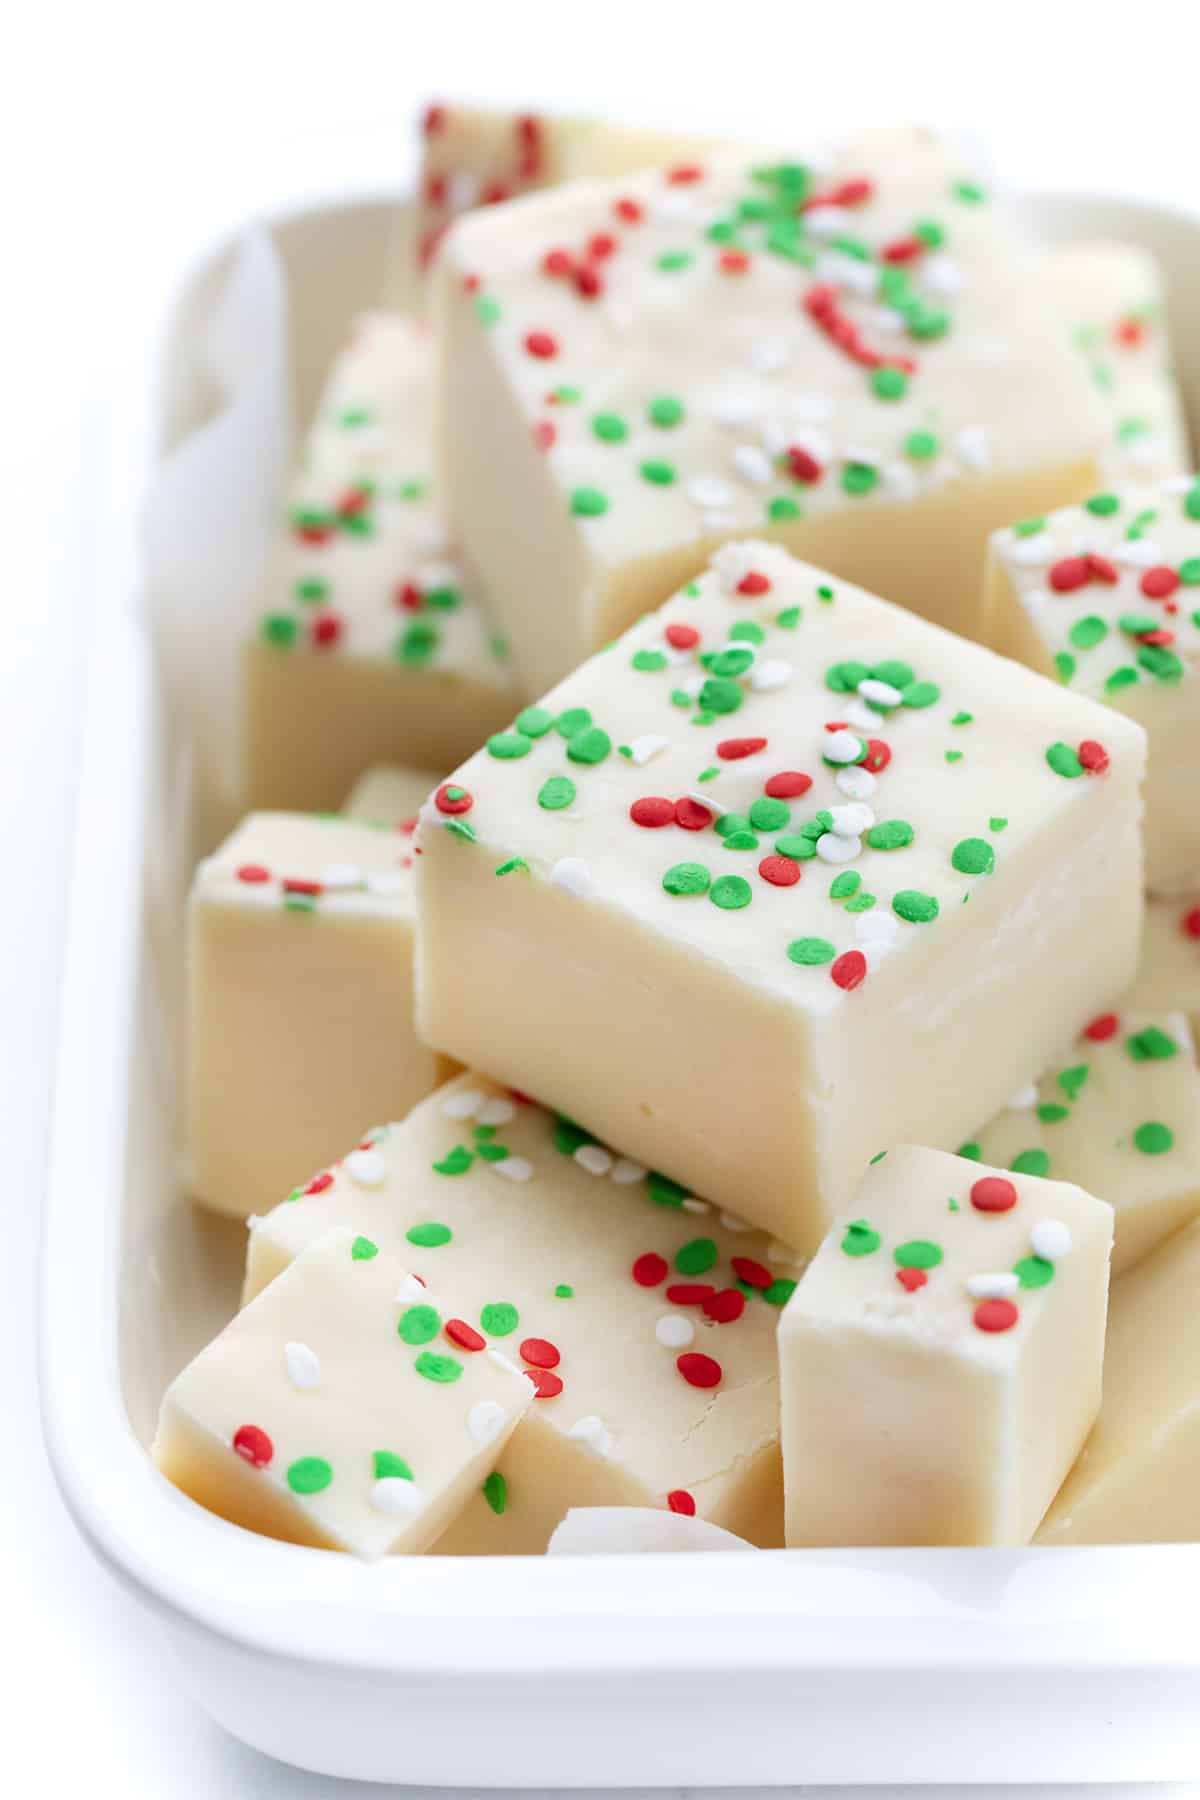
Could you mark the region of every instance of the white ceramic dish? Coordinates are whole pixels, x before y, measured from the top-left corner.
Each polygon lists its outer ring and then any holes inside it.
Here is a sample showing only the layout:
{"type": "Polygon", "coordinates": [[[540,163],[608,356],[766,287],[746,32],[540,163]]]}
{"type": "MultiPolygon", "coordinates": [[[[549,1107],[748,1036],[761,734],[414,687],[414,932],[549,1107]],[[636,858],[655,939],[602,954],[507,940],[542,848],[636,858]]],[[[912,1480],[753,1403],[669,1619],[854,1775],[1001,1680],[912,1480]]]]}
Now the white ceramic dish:
{"type": "MultiPolygon", "coordinates": [[[[192,822],[179,814],[181,753],[162,717],[150,654],[130,594],[108,595],[92,648],[47,1221],[42,1383],[49,1450],[68,1505],[94,1549],[158,1614],[197,1698],[228,1730],[270,1754],[331,1775],[469,1786],[1165,1779],[1192,1776],[1200,1765],[1200,1548],[772,1554],[509,1560],[395,1559],[380,1566],[258,1539],[212,1517],[170,1488],[145,1451],[164,1382],[234,1308],[242,1230],[192,1213],[177,1190],[174,1078],[181,882],[192,822]]],[[[290,275],[299,400],[304,407],[348,315],[379,298],[386,277],[378,201],[290,216],[273,227],[290,275]]],[[[1035,225],[1050,239],[1112,235],[1144,242],[1166,267],[1191,419],[1200,424],[1200,220],[1130,202],[1045,195],[1028,203],[1035,225]]],[[[210,398],[195,347],[224,266],[217,256],[189,280],[174,319],[157,406],[160,447],[177,441],[203,417],[210,398]]]]}

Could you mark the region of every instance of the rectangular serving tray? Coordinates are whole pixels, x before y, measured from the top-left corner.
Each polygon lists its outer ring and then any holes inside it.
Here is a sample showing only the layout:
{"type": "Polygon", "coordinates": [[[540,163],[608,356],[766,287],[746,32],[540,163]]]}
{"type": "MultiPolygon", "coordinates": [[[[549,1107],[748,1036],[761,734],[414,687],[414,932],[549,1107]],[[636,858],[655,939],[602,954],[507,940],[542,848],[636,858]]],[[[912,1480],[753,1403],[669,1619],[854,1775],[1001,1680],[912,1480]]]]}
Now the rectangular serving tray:
{"type": "MultiPolygon", "coordinates": [[[[260,1539],[202,1511],[159,1476],[146,1454],[163,1385],[235,1309],[243,1229],[193,1212],[180,1191],[176,1071],[179,1049],[181,907],[190,860],[200,842],[177,723],[168,719],[132,582],[100,533],[45,1236],[41,1380],[48,1449],[66,1501],[87,1541],[165,1629],[193,1695],[229,1731],[268,1754],[332,1776],[470,1786],[717,1785],[1188,1778],[1200,1771],[1200,1546],[1020,1551],[793,1552],[524,1559],[395,1558],[378,1565],[260,1539]]],[[[364,199],[283,216],[269,224],[287,270],[297,403],[304,412],[350,316],[384,294],[395,200],[364,199]]],[[[1024,212],[1047,241],[1108,236],[1144,243],[1166,269],[1181,378],[1193,427],[1200,425],[1200,218],[1103,196],[1029,195],[1024,212]]],[[[153,394],[158,454],[185,440],[213,406],[199,345],[231,258],[226,245],[195,269],[181,290],[153,394]]]]}

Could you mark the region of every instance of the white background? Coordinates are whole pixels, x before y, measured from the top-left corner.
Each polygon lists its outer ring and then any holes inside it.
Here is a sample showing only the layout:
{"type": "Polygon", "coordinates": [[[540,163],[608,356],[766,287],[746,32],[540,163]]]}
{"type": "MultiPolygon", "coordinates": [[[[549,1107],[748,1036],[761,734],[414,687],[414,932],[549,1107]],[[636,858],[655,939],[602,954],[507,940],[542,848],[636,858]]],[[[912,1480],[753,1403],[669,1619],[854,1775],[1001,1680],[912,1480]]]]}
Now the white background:
{"type": "Polygon", "coordinates": [[[0,1788],[6,1795],[241,1796],[376,1794],[279,1769],[228,1741],[176,1691],[155,1630],[90,1560],[63,1514],[42,1461],[32,1363],[32,1315],[73,756],[85,614],[98,560],[129,554],[138,468],[113,459],[109,426],[116,408],[126,429],[141,418],[144,373],[167,288],[191,253],[222,227],[264,204],[404,181],[410,166],[409,115],[433,92],[505,98],[784,137],[847,121],[924,116],[980,133],[1007,179],[1031,185],[1104,188],[1200,205],[1195,27],[1187,28],[1188,2],[956,4],[739,0],[608,0],[309,3],[38,5],[26,0],[7,23],[0,77],[0,1085],[0,1788]]]}

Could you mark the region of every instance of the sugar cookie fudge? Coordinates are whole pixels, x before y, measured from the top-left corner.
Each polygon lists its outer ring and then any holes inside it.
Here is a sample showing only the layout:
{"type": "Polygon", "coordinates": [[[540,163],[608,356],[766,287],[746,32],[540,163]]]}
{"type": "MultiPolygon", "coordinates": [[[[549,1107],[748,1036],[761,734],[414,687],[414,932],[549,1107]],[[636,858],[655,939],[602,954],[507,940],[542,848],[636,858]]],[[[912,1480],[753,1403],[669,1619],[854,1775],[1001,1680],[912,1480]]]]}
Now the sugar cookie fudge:
{"type": "Polygon", "coordinates": [[[1043,267],[1110,419],[1110,440],[1101,462],[1103,477],[1112,482],[1156,480],[1189,469],[1191,461],[1179,390],[1172,372],[1162,278],[1155,260],[1143,249],[1126,243],[1102,242],[1066,244],[1046,252],[1043,267]]]}
{"type": "Polygon", "coordinates": [[[1112,1204],[1115,1216],[1114,1275],[1132,1266],[1200,1211],[1200,1083],[1191,1028],[1182,1012],[1134,1012],[1123,1009],[1091,1020],[1070,1052],[1036,1083],[1028,1083],[975,1138],[959,1147],[959,1154],[1013,1170],[1072,1182],[1112,1204]]]}
{"type": "Polygon", "coordinates": [[[1100,1404],[1112,1209],[1073,1185],[997,1171],[938,1151],[903,1145],[876,1156],[847,1214],[831,1230],[784,1312],[779,1339],[788,1545],[1015,1545],[1028,1543],[1082,1445],[1100,1404]]]}
{"type": "Polygon", "coordinates": [[[257,813],[248,818],[197,872],[189,905],[189,1096],[192,1192],[208,1208],[242,1217],[265,1207],[345,1147],[371,1118],[402,1112],[431,1089],[439,1077],[439,1059],[414,1036],[412,1013],[414,903],[412,837],[333,817],[257,813]]]}
{"type": "Polygon", "coordinates": [[[793,1252],[597,1141],[583,1129],[471,1073],[438,1090],[401,1122],[369,1132],[360,1147],[256,1223],[250,1235],[246,1292],[253,1297],[317,1236],[341,1223],[402,1257],[427,1285],[428,1301],[449,1319],[443,1333],[467,1356],[491,1345],[523,1364],[538,1385],[538,1401],[441,1549],[457,1552],[540,1552],[570,1505],[665,1505],[697,1514],[768,1547],[783,1542],[775,1341],[777,1320],[801,1270],[793,1252]]]}
{"type": "Polygon", "coordinates": [[[1189,897],[1147,898],[1142,948],[1136,977],[1125,1004],[1141,1011],[1176,1009],[1188,1015],[1194,1032],[1200,1025],[1200,890],[1189,897]]]}
{"type": "Polygon", "coordinates": [[[422,1036],[449,1054],[557,1105],[605,1138],[806,1251],[814,1248],[875,1147],[911,1136],[949,1144],[965,1136],[1131,980],[1141,922],[1139,798],[1144,736],[1131,722],[760,542],[722,548],[708,572],[496,735],[421,812],[418,1008],[422,1036]]]}
{"type": "Polygon", "coordinates": [[[416,816],[423,801],[439,784],[440,776],[429,771],[384,765],[379,765],[366,771],[353,787],[342,806],[342,816],[365,823],[394,828],[415,827],[416,816]]]}
{"type": "Polygon", "coordinates": [[[1103,1404],[1088,1441],[1037,1533],[1037,1542],[1053,1545],[1198,1541],[1200,1533],[1197,1493],[1200,1462],[1200,1313],[1195,1300],[1200,1288],[1200,1224],[1193,1224],[1160,1246],[1139,1268],[1113,1283],[1105,1355],[1103,1404]]]}
{"type": "Polygon", "coordinates": [[[968,635],[977,635],[977,569],[989,530],[1023,513],[1081,499],[1096,483],[1095,451],[1106,435],[1102,407],[1027,254],[990,212],[983,193],[929,133],[877,133],[845,147],[822,169],[724,156],[612,183],[583,183],[460,223],[439,260],[442,349],[439,395],[442,478],[461,545],[484,576],[525,686],[545,688],[697,570],[717,540],[764,530],[800,553],[968,635]]]}
{"type": "Polygon", "coordinates": [[[1196,806],[1194,770],[1200,747],[1197,662],[1200,658],[1200,476],[1182,476],[1156,486],[1097,492],[1082,505],[1033,518],[993,535],[986,602],[989,640],[995,648],[1136,719],[1147,729],[1149,744],[1145,824],[1147,880],[1152,889],[1174,890],[1200,884],[1200,808],[1196,806]]]}
{"type": "Polygon", "coordinates": [[[514,704],[503,644],[485,615],[479,586],[462,563],[431,495],[431,344],[423,330],[400,318],[376,313],[360,321],[351,344],[335,362],[294,483],[289,524],[272,557],[262,607],[245,654],[245,783],[247,808],[335,808],[362,770],[378,760],[449,769],[503,721],[514,704]]]}
{"type": "Polygon", "coordinates": [[[361,1234],[337,1228],[318,1238],[175,1379],[164,1398],[152,1454],[165,1475],[197,1502],[236,1524],[293,1543],[346,1551],[370,1558],[392,1552],[426,1550],[491,1473],[511,1433],[534,1401],[533,1384],[502,1351],[466,1355],[403,1262],[361,1234]]]}

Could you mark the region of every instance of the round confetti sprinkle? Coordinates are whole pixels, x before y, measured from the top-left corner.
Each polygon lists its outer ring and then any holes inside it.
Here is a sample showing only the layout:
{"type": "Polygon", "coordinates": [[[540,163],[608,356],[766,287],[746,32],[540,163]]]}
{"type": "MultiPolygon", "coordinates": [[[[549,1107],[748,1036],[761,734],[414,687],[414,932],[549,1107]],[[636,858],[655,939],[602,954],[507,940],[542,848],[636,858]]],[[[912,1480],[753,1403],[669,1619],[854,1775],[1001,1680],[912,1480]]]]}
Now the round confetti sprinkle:
{"type": "Polygon", "coordinates": [[[737,1279],[759,1289],[765,1289],[770,1286],[773,1279],[772,1272],[761,1263],[754,1259],[742,1256],[736,1256],[731,1259],[731,1266],[737,1279]]]}
{"type": "Polygon", "coordinates": [[[634,801],[629,810],[630,819],[637,825],[646,828],[659,828],[674,822],[676,811],[675,804],[668,798],[656,796],[647,796],[634,801]]]}
{"type": "Polygon", "coordinates": [[[713,1285],[702,1283],[673,1283],[666,1290],[666,1298],[673,1305],[701,1305],[717,1291],[713,1285]]]}
{"type": "Polygon", "coordinates": [[[1065,743],[1057,742],[1048,747],[1045,753],[1045,759],[1050,768],[1057,774],[1068,779],[1078,778],[1084,772],[1077,752],[1065,743]]]}
{"type": "Polygon", "coordinates": [[[1162,1154],[1170,1150],[1174,1143],[1174,1133],[1166,1124],[1155,1121],[1148,1121],[1138,1125],[1133,1134],[1133,1141],[1136,1148],[1142,1153],[1148,1155],[1162,1154]]]}
{"type": "Polygon", "coordinates": [[[1102,744],[1094,740],[1084,740],[1079,746],[1078,754],[1081,765],[1088,773],[1097,775],[1105,773],[1110,765],[1110,759],[1107,751],[1102,744]]]}
{"type": "Polygon", "coordinates": [[[620,415],[609,412],[595,414],[591,422],[591,427],[594,435],[601,441],[611,443],[621,443],[628,435],[628,425],[620,415]]]}
{"type": "Polygon", "coordinates": [[[305,1496],[321,1492],[330,1485],[333,1479],[333,1469],[325,1459],[313,1455],[295,1460],[289,1465],[286,1472],[286,1481],[293,1492],[305,1496]]]}
{"type": "Polygon", "coordinates": [[[768,832],[780,831],[790,822],[790,810],[783,800],[770,797],[762,797],[752,802],[749,812],[749,820],[753,829],[768,832]]]}
{"type": "Polygon", "coordinates": [[[689,896],[702,895],[708,891],[711,883],[711,874],[703,865],[693,862],[683,862],[672,866],[663,876],[662,884],[666,893],[677,896],[689,896]]]}
{"type": "Polygon", "coordinates": [[[561,810],[572,804],[576,797],[576,788],[572,779],[564,775],[550,776],[542,785],[537,796],[538,805],[543,809],[552,811],[561,810]]]}
{"type": "Polygon", "coordinates": [[[800,797],[812,787],[812,777],[800,771],[782,771],[767,779],[764,789],[766,795],[770,798],[784,800],[800,797]]]}
{"type": "Polygon", "coordinates": [[[550,333],[543,331],[531,331],[526,335],[524,342],[527,352],[534,357],[545,360],[554,358],[558,352],[557,340],[550,333]]]}
{"type": "Polygon", "coordinates": [[[1031,1175],[1043,1178],[1048,1175],[1050,1168],[1050,1159],[1048,1153],[1040,1148],[1032,1148],[1021,1152],[1010,1161],[1010,1169],[1015,1173],[1031,1175]]]}
{"type": "Polygon", "coordinates": [[[939,904],[936,898],[918,890],[906,889],[898,892],[893,898],[892,907],[897,916],[909,922],[916,923],[930,922],[938,916],[939,904]]]}
{"type": "Polygon", "coordinates": [[[499,760],[517,760],[528,754],[532,748],[531,739],[520,733],[515,731],[494,734],[487,741],[487,748],[490,755],[499,760]]]}
{"type": "Polygon", "coordinates": [[[683,829],[693,831],[704,829],[712,822],[713,815],[707,807],[687,795],[675,801],[674,814],[675,823],[683,829]]]}
{"type": "Polygon", "coordinates": [[[655,1327],[655,1336],[658,1343],[666,1348],[680,1350],[685,1348],[694,1341],[695,1327],[690,1320],[680,1314],[664,1314],[657,1321],[655,1327]]]}
{"type": "Polygon", "coordinates": [[[859,1257],[874,1253],[881,1247],[881,1236],[865,1220],[851,1222],[847,1227],[840,1246],[844,1254],[854,1257],[859,1257]]]}
{"type": "Polygon", "coordinates": [[[674,649],[685,650],[695,648],[701,640],[701,635],[697,628],[687,623],[674,622],[667,625],[664,632],[665,639],[674,649]]]}
{"type": "Polygon", "coordinates": [[[858,988],[865,980],[868,970],[866,958],[862,951],[856,949],[845,952],[836,958],[830,970],[831,978],[837,987],[845,991],[852,991],[858,988]]]}
{"type": "Polygon", "coordinates": [[[531,1337],[522,1341],[519,1350],[521,1357],[527,1362],[541,1369],[554,1369],[561,1361],[561,1353],[553,1343],[543,1338],[531,1337]]]}
{"type": "Polygon", "coordinates": [[[607,512],[609,504],[607,496],[598,489],[584,486],[573,490],[570,499],[570,509],[573,514],[580,517],[599,517],[607,512]]]}
{"type": "Polygon", "coordinates": [[[1034,1226],[1030,1234],[1032,1247],[1037,1257],[1053,1263],[1061,1260],[1070,1253],[1073,1247],[1073,1239],[1069,1227],[1062,1221],[1053,1218],[1040,1221],[1034,1226]]]}
{"type": "Polygon", "coordinates": [[[896,1278],[900,1284],[907,1292],[912,1293],[917,1291],[928,1283],[928,1276],[924,1268],[903,1266],[896,1270],[896,1278]]]}
{"type": "Polygon", "coordinates": [[[517,716],[514,722],[516,729],[528,738],[537,739],[545,735],[553,725],[553,715],[546,709],[535,705],[523,709],[517,716]]]}
{"type": "Polygon", "coordinates": [[[462,1349],[472,1352],[482,1351],[486,1345],[486,1339],[467,1322],[457,1318],[452,1318],[446,1322],[444,1329],[447,1339],[462,1349]]]}
{"type": "Polygon", "coordinates": [[[775,854],[764,857],[758,865],[758,872],[761,878],[773,886],[784,887],[795,885],[801,878],[802,871],[798,862],[789,857],[775,854]]]}
{"type": "Polygon", "coordinates": [[[871,848],[888,851],[906,847],[912,843],[915,834],[912,825],[906,820],[895,819],[882,821],[873,826],[866,832],[865,841],[871,848]]]}
{"type": "Polygon", "coordinates": [[[440,1317],[434,1308],[426,1304],[410,1306],[401,1316],[397,1325],[397,1333],[406,1343],[417,1345],[429,1342],[436,1336],[441,1327],[440,1317]]]}
{"type": "Polygon", "coordinates": [[[993,871],[995,864],[995,853],[993,847],[985,840],[978,838],[965,838],[956,844],[951,855],[952,866],[960,873],[972,875],[988,874],[993,871]]]}
{"type": "Polygon", "coordinates": [[[598,727],[592,726],[571,735],[567,744],[567,755],[569,760],[584,765],[596,765],[606,758],[612,747],[611,739],[607,733],[598,727]]]}
{"type": "Polygon", "coordinates": [[[718,1249],[716,1243],[710,1238],[697,1238],[685,1243],[676,1253],[674,1260],[676,1269],[682,1274],[693,1275],[705,1273],[715,1265],[718,1259],[718,1249]]]}
{"type": "Polygon", "coordinates": [[[919,1239],[911,1239],[898,1246],[893,1253],[895,1261],[899,1267],[926,1270],[937,1267],[944,1260],[944,1253],[941,1247],[931,1240],[919,1239]]]}
{"type": "Polygon", "coordinates": [[[416,1246],[423,1248],[439,1247],[451,1241],[453,1233],[449,1227],[439,1222],[427,1222],[410,1227],[406,1232],[406,1240],[416,1246]]]}
{"type": "Polygon", "coordinates": [[[726,1288],[715,1293],[702,1303],[702,1309],[706,1317],[719,1324],[733,1322],[740,1318],[745,1308],[745,1296],[738,1288],[726,1288]]]}
{"type": "Polygon", "coordinates": [[[1013,1271],[1022,1287],[1030,1289],[1035,1289],[1046,1285],[1053,1280],[1055,1272],[1053,1262],[1035,1254],[1018,1260],[1014,1265],[1013,1271]]]}
{"type": "Polygon", "coordinates": [[[1115,1012],[1101,1015],[1094,1019],[1085,1027],[1082,1035],[1091,1041],[1100,1042],[1109,1040],[1119,1030],[1119,1017],[1115,1012]]]}
{"type": "Polygon", "coordinates": [[[714,1359],[702,1353],[689,1351],[684,1353],[677,1358],[676,1366],[680,1374],[688,1384],[701,1389],[710,1389],[719,1385],[723,1372],[720,1364],[714,1359]]]}
{"type": "Polygon", "coordinates": [[[671,428],[679,424],[685,416],[685,409],[682,401],[674,395],[661,395],[653,398],[648,405],[647,411],[650,422],[661,428],[671,428]]]}
{"type": "Polygon", "coordinates": [[[269,1466],[274,1456],[274,1446],[268,1434],[257,1425],[247,1424],[239,1427],[233,1436],[232,1445],[233,1451],[253,1467],[264,1468],[269,1466]]]}
{"type": "Polygon", "coordinates": [[[1050,586],[1055,592],[1064,593],[1075,591],[1087,584],[1091,577],[1091,573],[1086,556],[1070,556],[1058,560],[1050,566],[1047,578],[1050,586]]]}
{"type": "Polygon", "coordinates": [[[1018,1196],[1016,1186],[1004,1176],[987,1176],[979,1179],[971,1186],[970,1201],[975,1210],[986,1213],[1001,1213],[1009,1211],[1017,1204],[1018,1196]]]}
{"type": "Polygon", "coordinates": [[[670,1512],[689,1517],[696,1516],[696,1503],[693,1497],[686,1489],[674,1489],[666,1495],[667,1510],[670,1512]]]}
{"type": "Polygon", "coordinates": [[[664,486],[671,485],[676,481],[676,470],[670,462],[660,459],[644,459],[639,465],[639,471],[643,479],[652,484],[664,486]]]}
{"type": "Polygon", "coordinates": [[[465,789],[453,783],[445,783],[435,791],[434,802],[438,811],[446,815],[457,816],[469,811],[473,804],[473,796],[465,789]]]}
{"type": "Polygon", "coordinates": [[[722,760],[741,760],[766,748],[768,740],[764,737],[743,737],[719,740],[716,747],[716,755],[722,760]]]}
{"type": "Polygon", "coordinates": [[[980,1302],[974,1311],[973,1322],[977,1329],[989,1333],[1000,1333],[1010,1330],[1018,1323],[1019,1315],[1018,1309],[1012,1301],[1004,1298],[990,1298],[980,1302]]]}
{"type": "Polygon", "coordinates": [[[563,1391],[563,1380],[551,1370],[539,1368],[535,1365],[527,1368],[524,1372],[533,1385],[536,1399],[550,1399],[559,1396],[563,1391]]]}
{"type": "Polygon", "coordinates": [[[516,1329],[519,1322],[519,1312],[516,1306],[507,1302],[487,1303],[481,1310],[480,1321],[483,1330],[490,1335],[500,1337],[506,1336],[516,1329]]]}
{"type": "Polygon", "coordinates": [[[260,865],[252,864],[243,864],[236,871],[236,879],[244,883],[254,885],[270,881],[270,873],[268,869],[260,865]]]}
{"type": "Polygon", "coordinates": [[[423,1350],[413,1363],[414,1370],[424,1378],[436,1383],[446,1385],[456,1382],[464,1373],[464,1365],[455,1357],[423,1350]]]}
{"type": "Polygon", "coordinates": [[[723,910],[739,910],[750,904],[752,897],[752,889],[749,882],[742,877],[734,875],[727,875],[719,878],[713,883],[708,897],[715,905],[723,910]]]}
{"type": "Polygon", "coordinates": [[[632,1265],[632,1277],[639,1286],[652,1287],[659,1285],[668,1274],[668,1264],[662,1256],[652,1251],[639,1256],[632,1265]]]}
{"type": "Polygon", "coordinates": [[[835,955],[835,947],[827,940],[815,937],[806,937],[794,940],[788,945],[787,954],[790,960],[802,966],[817,966],[832,962],[835,955]]]}

